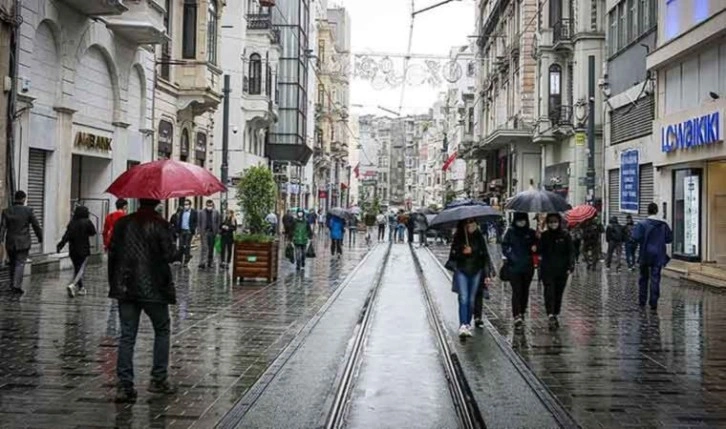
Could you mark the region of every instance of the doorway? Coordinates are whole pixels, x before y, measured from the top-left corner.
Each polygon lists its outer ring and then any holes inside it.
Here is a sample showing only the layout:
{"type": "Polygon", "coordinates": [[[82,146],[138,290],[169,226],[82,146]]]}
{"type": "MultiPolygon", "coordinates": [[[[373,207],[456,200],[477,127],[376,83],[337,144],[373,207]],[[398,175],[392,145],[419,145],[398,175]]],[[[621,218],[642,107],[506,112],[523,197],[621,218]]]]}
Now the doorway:
{"type": "Polygon", "coordinates": [[[710,234],[708,234],[711,241],[710,245],[709,260],[714,261],[719,265],[726,267],[726,189],[722,184],[726,183],[726,161],[709,163],[708,170],[709,202],[710,234]]]}

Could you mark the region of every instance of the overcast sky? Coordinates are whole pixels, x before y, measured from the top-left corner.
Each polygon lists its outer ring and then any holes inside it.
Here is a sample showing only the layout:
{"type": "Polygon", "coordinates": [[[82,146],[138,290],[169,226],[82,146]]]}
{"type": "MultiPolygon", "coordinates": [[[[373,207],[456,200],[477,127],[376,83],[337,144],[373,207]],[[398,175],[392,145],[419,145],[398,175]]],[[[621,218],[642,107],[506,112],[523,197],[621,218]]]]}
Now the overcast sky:
{"type": "MultiPolygon", "coordinates": [[[[411,9],[411,0],[329,0],[329,6],[342,5],[349,11],[352,28],[351,41],[353,53],[380,51],[404,54],[407,49],[411,9]]],[[[461,46],[468,43],[467,36],[474,34],[475,8],[475,0],[459,0],[416,16],[414,27],[412,53],[447,55],[452,46],[461,46]]],[[[400,100],[401,88],[393,88],[387,87],[381,90],[374,90],[369,81],[357,79],[351,84],[351,103],[365,105],[352,110],[362,113],[386,114],[374,106],[381,105],[393,110],[398,110],[400,100]]],[[[403,113],[424,113],[433,104],[439,91],[444,88],[435,88],[429,85],[407,87],[403,105],[403,113]]],[[[415,0],[416,11],[442,0],[415,0]]],[[[400,74],[401,64],[400,60],[397,64],[400,74]]]]}

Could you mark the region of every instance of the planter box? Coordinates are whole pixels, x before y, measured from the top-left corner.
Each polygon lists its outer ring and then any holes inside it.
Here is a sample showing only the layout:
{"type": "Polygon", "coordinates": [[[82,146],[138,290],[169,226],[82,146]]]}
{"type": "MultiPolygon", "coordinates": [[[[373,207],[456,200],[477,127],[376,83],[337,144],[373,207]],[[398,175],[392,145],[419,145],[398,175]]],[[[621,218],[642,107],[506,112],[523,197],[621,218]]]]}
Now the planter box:
{"type": "Polygon", "coordinates": [[[234,248],[233,277],[239,281],[246,279],[256,279],[265,278],[269,282],[276,280],[278,276],[279,256],[279,242],[278,240],[268,243],[236,242],[234,248]]]}

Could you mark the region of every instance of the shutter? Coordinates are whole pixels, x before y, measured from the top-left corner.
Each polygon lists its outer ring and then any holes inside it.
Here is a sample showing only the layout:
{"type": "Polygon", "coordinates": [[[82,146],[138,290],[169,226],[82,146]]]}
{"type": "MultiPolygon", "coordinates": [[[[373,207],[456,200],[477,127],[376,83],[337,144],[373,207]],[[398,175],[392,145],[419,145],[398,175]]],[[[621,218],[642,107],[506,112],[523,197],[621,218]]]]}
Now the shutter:
{"type": "MultiPolygon", "coordinates": [[[[33,211],[41,227],[44,226],[45,203],[46,161],[46,151],[31,148],[29,151],[28,170],[27,204],[33,211]]],[[[42,253],[42,249],[35,234],[31,230],[31,235],[32,245],[30,253],[35,254],[42,253]]]]}
{"type": "Polygon", "coordinates": [[[641,136],[650,135],[652,132],[652,124],[654,119],[655,105],[654,97],[652,95],[640,99],[634,104],[628,104],[614,110],[610,114],[611,144],[616,144],[628,141],[641,136]]]}
{"type": "Polygon", "coordinates": [[[639,218],[645,218],[648,216],[647,211],[648,204],[654,201],[654,168],[652,163],[647,164],[643,164],[640,166],[639,189],[639,218]]]}
{"type": "Polygon", "coordinates": [[[608,199],[608,214],[607,219],[603,219],[603,223],[607,224],[612,216],[617,216],[621,224],[625,224],[625,216],[628,214],[620,212],[620,169],[609,170],[608,181],[609,186],[608,199]]]}

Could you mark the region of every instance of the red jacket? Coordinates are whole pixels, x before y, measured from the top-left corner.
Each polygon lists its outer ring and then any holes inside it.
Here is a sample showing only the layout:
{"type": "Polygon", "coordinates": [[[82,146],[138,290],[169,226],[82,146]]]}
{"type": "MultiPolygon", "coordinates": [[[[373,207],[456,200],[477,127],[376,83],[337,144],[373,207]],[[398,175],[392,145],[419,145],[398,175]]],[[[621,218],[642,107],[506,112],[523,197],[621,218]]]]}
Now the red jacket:
{"type": "Polygon", "coordinates": [[[104,246],[105,249],[108,250],[113,233],[114,226],[118,220],[127,214],[122,210],[117,210],[107,215],[104,222],[103,234],[104,246]]]}

